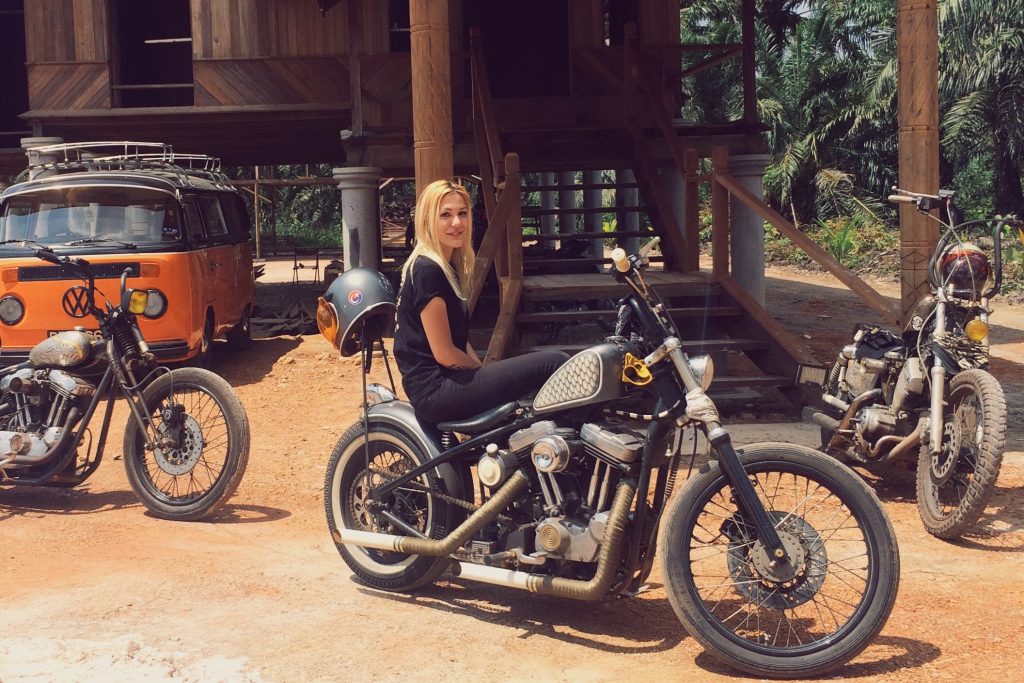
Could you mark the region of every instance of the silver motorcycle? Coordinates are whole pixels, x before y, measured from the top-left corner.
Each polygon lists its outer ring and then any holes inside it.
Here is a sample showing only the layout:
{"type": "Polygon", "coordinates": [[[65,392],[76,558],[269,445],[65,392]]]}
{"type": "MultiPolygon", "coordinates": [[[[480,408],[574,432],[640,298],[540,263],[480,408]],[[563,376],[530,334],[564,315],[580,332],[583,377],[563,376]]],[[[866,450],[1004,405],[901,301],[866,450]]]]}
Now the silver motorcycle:
{"type": "Polygon", "coordinates": [[[1002,387],[989,372],[989,304],[1002,285],[1002,232],[1022,228],[1017,219],[961,221],[952,191],[944,190],[935,196],[894,189],[889,201],[911,203],[928,216],[941,209],[943,232],[927,268],[932,291],[918,303],[900,335],[870,324],[857,325],[852,343],[842,348],[830,369],[801,368],[808,384],[821,384],[823,406],[804,408],[804,418],[822,427],[822,450],[846,461],[869,465],[916,460],[918,510],[926,530],[937,537],[954,540],[975,525],[990,498],[998,475],[1005,443],[1006,407],[1002,387]]]}

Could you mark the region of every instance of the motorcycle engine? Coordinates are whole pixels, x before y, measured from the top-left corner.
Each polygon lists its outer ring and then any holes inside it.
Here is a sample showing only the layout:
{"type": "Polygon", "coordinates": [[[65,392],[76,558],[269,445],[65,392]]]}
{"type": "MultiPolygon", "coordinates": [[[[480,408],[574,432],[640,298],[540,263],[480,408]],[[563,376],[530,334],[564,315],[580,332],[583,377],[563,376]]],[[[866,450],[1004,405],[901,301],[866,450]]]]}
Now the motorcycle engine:
{"type": "Polygon", "coordinates": [[[40,369],[24,368],[0,379],[0,424],[4,428],[0,433],[0,459],[4,460],[4,467],[30,467],[44,461],[50,448],[59,440],[65,429],[73,426],[67,424],[71,408],[92,396],[96,389],[94,385],[59,369],[40,369]]]}
{"type": "Polygon", "coordinates": [[[493,488],[501,484],[519,467],[533,466],[539,486],[533,505],[527,506],[533,511],[532,528],[532,542],[538,562],[547,558],[589,563],[597,560],[616,484],[627,466],[639,458],[643,448],[643,438],[623,430],[587,423],[578,430],[560,426],[549,420],[536,423],[510,435],[508,452],[491,445],[478,463],[477,474],[483,484],[493,488]]]}

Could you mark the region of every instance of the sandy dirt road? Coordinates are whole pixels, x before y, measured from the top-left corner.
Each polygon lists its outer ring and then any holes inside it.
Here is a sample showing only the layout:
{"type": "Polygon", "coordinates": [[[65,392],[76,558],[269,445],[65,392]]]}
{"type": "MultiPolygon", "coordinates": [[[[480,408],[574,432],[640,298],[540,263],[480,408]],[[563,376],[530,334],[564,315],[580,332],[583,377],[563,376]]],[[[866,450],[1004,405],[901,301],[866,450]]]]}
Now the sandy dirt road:
{"type": "MultiPolygon", "coordinates": [[[[234,384],[248,412],[253,438],[249,469],[238,491],[220,516],[207,523],[171,523],[148,516],[129,490],[116,437],[99,472],[78,490],[0,489],[0,572],[4,576],[0,612],[0,681],[358,681],[517,680],[571,681],[744,679],[709,657],[678,625],[655,571],[652,590],[635,599],[588,605],[448,579],[414,595],[383,594],[360,586],[339,557],[327,532],[321,495],[325,464],[335,441],[355,419],[360,389],[356,364],[335,356],[320,337],[259,339],[244,358],[222,357],[218,369],[234,384]]],[[[1024,317],[1018,308],[1002,306],[994,317],[994,371],[1006,386],[1010,411],[1009,450],[995,496],[976,534],[956,545],[926,535],[917,516],[911,472],[864,473],[877,489],[897,528],[903,568],[901,590],[892,617],[876,643],[834,676],[869,681],[1008,681],[1020,676],[1021,625],[1024,621],[1024,447],[1020,430],[1024,384],[1024,317]]],[[[829,358],[856,320],[874,317],[823,276],[772,270],[768,306],[822,358],[829,358]]],[[[782,439],[816,446],[817,429],[796,423],[731,424],[736,443],[782,439]]],[[[113,433],[118,434],[125,415],[119,410],[113,433]]],[[[377,366],[371,380],[387,379],[377,366]]]]}

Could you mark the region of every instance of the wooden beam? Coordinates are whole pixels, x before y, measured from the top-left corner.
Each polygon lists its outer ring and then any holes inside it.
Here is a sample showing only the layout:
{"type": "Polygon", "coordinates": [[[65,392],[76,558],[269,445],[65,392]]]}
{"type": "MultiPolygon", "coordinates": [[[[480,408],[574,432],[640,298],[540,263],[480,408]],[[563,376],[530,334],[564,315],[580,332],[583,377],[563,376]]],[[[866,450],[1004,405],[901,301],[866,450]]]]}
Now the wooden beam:
{"type": "Polygon", "coordinates": [[[500,310],[484,359],[485,364],[502,358],[515,331],[515,318],[519,305],[522,293],[523,279],[505,278],[502,282],[502,290],[500,310]]]}
{"type": "Polygon", "coordinates": [[[414,157],[417,194],[430,182],[440,179],[451,179],[453,174],[452,89],[451,90],[449,27],[449,0],[410,0],[410,37],[411,45],[414,157]]]}
{"type": "MultiPolygon", "coordinates": [[[[717,276],[727,275],[729,271],[729,238],[730,222],[728,193],[724,186],[713,180],[711,190],[712,228],[712,247],[713,273],[717,276]]],[[[723,147],[717,147],[712,151],[713,178],[717,179],[728,174],[728,150],[723,147]]]]}
{"type": "Polygon", "coordinates": [[[700,208],[699,183],[703,178],[698,174],[699,166],[699,155],[696,149],[688,149],[685,154],[684,163],[684,207],[683,230],[685,250],[681,266],[684,273],[699,269],[699,212],[700,208]]]}
{"type": "MultiPolygon", "coordinates": [[[[884,297],[840,263],[834,259],[831,255],[747,189],[737,182],[727,173],[716,173],[713,189],[718,186],[737,197],[764,220],[772,224],[786,237],[837,278],[870,306],[879,312],[891,323],[897,322],[898,314],[884,297]]],[[[728,204],[728,195],[726,194],[724,203],[728,204]]],[[[716,278],[721,274],[715,270],[716,278]]],[[[716,255],[718,247],[714,248],[716,255]]]]}
{"type": "MultiPolygon", "coordinates": [[[[931,194],[936,194],[940,184],[939,163],[939,139],[937,9],[935,0],[897,0],[897,37],[899,146],[899,184],[902,189],[931,194]]],[[[930,217],[920,213],[912,205],[900,204],[901,266],[901,319],[907,321],[918,301],[931,290],[927,275],[927,266],[938,239],[938,226],[930,217]]]]}

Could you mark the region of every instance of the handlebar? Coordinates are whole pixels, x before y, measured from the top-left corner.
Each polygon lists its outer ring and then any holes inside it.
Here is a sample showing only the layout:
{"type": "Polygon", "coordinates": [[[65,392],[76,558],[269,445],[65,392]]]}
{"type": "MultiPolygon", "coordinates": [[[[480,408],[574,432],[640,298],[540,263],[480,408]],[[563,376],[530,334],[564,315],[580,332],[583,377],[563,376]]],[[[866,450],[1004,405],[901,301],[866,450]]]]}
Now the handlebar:
{"type": "Polygon", "coordinates": [[[615,269],[621,273],[627,273],[631,268],[631,264],[624,249],[617,247],[612,251],[611,256],[615,269]]]}
{"type": "Polygon", "coordinates": [[[918,200],[913,197],[905,195],[894,194],[890,194],[887,198],[889,202],[896,203],[905,203],[916,204],[918,200]]]}

